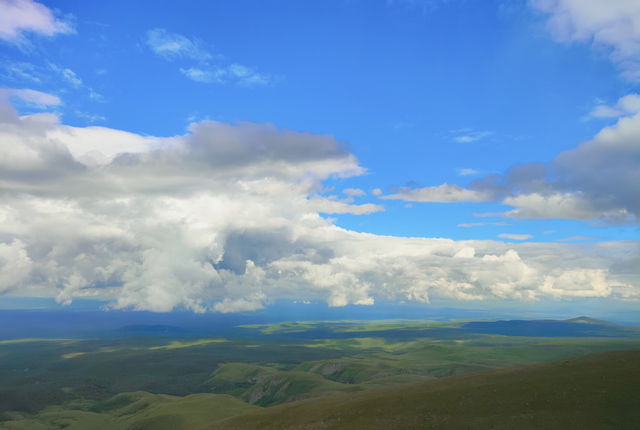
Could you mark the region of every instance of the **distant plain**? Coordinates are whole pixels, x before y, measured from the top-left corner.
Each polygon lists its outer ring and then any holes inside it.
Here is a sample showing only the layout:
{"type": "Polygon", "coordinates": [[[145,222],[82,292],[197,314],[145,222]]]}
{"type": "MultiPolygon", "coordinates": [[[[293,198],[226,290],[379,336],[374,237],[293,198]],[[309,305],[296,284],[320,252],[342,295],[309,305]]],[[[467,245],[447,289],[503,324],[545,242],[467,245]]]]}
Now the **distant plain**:
{"type": "MultiPolygon", "coordinates": [[[[495,374],[498,382],[516,376],[499,370],[610,351],[640,350],[640,328],[613,324],[585,317],[567,320],[447,321],[406,320],[309,322],[237,323],[211,329],[210,336],[201,336],[205,332],[177,326],[137,324],[95,331],[91,338],[16,338],[0,340],[0,428],[9,429],[144,429],[203,429],[228,419],[222,428],[264,428],[260,414],[286,414],[270,421],[294,428],[307,428],[303,421],[278,421],[292,411],[304,411],[311,403],[329,414],[337,407],[335,403],[355,399],[376,402],[379,396],[395,396],[406,391],[416,393],[413,402],[419,403],[426,390],[446,390],[448,396],[465,396],[461,377],[468,374],[478,402],[487,381],[495,374]]],[[[637,376],[640,365],[623,360],[630,378],[637,376]]],[[[316,428],[351,428],[336,421],[316,428]]],[[[440,421],[449,414],[461,414],[439,406],[440,421]]],[[[479,420],[479,428],[491,428],[492,420],[479,420]]],[[[370,427],[366,420],[358,423],[361,429],[370,427]]],[[[526,379],[534,370],[526,370],[522,377],[526,379]]],[[[613,407],[639,400],[632,398],[613,407]]],[[[584,378],[594,377],[587,368],[584,378]]],[[[612,394],[622,387],[611,385],[612,394]]],[[[402,415],[417,413],[415,407],[402,415]]],[[[408,424],[399,417],[398,426],[408,424]]]]}

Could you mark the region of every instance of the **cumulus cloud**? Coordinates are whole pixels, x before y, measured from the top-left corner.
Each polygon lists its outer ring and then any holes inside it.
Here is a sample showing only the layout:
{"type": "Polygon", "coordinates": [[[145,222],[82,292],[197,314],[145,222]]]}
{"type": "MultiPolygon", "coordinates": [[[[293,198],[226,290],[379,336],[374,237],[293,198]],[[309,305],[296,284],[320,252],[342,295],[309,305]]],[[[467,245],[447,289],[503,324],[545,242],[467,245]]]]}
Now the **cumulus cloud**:
{"type": "Polygon", "coordinates": [[[549,15],[548,27],[553,37],[562,42],[578,42],[591,43],[594,47],[607,50],[610,54],[610,59],[621,68],[623,76],[632,81],[640,81],[640,3],[635,0],[618,0],[605,2],[600,0],[531,0],[531,6],[549,15]]]}
{"type": "Polygon", "coordinates": [[[622,98],[616,106],[626,112],[615,124],[604,128],[592,139],[559,154],[549,163],[532,163],[510,167],[504,176],[490,175],[471,182],[467,188],[449,184],[414,189],[401,188],[399,192],[382,198],[422,202],[477,202],[492,201],[499,202],[515,208],[507,211],[475,214],[482,217],[497,216],[513,218],[554,218],[584,220],[594,220],[609,224],[636,224],[640,218],[640,170],[637,165],[640,154],[640,113],[634,113],[637,98],[633,97],[622,98]]]}
{"type": "Polygon", "coordinates": [[[366,305],[389,300],[429,301],[434,298],[461,300],[536,300],[548,298],[604,297],[634,300],[640,297],[638,272],[627,268],[633,262],[611,257],[634,254],[634,243],[622,242],[608,244],[516,243],[380,236],[342,229],[319,213],[368,213],[382,208],[377,206],[322,196],[323,182],[332,177],[348,177],[364,173],[356,158],[331,136],[296,132],[266,124],[202,122],[192,124],[185,135],[161,138],[100,127],[73,127],[62,124],[55,115],[43,113],[19,117],[14,111],[6,108],[0,112],[0,141],[4,147],[0,167],[0,293],[49,295],[66,304],[78,297],[93,297],[109,301],[110,307],[158,311],[186,308],[196,312],[233,312],[259,309],[274,300],[325,301],[331,306],[366,305]],[[585,283],[579,291],[569,279],[581,272],[585,283]]]}
{"type": "Polygon", "coordinates": [[[55,18],[51,10],[42,4],[31,0],[0,0],[0,39],[10,43],[21,44],[25,43],[26,39],[23,33],[33,33],[48,36],[52,36],[59,33],[63,34],[74,33],[73,27],[67,22],[55,18]]]}

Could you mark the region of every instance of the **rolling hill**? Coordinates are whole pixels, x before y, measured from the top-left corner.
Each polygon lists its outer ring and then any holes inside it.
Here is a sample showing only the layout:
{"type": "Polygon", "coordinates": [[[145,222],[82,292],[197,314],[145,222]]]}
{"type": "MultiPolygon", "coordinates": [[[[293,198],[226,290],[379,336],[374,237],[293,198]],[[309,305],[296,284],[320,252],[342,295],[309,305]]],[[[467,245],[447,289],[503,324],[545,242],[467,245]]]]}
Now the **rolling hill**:
{"type": "Polygon", "coordinates": [[[389,387],[319,399],[313,399],[277,406],[219,422],[211,426],[210,430],[287,429],[422,429],[426,428],[449,429],[634,429],[640,428],[640,350],[600,353],[539,364],[458,376],[401,386],[389,387]]]}

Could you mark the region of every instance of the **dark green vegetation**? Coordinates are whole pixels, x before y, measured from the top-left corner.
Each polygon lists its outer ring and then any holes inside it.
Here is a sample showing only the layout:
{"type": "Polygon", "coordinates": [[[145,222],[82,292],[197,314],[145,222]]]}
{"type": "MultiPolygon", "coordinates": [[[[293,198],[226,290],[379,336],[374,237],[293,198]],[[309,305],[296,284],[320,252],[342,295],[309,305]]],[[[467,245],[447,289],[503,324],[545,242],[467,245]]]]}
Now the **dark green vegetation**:
{"type": "MultiPolygon", "coordinates": [[[[598,352],[640,348],[640,330],[581,318],[567,321],[449,322],[384,321],[380,322],[292,323],[244,326],[225,332],[226,337],[167,337],[155,336],[85,339],[19,339],[0,341],[0,428],[15,429],[83,428],[136,429],[191,429],[206,428],[221,420],[240,415],[259,427],[263,413],[300,410],[302,415],[333,425],[346,425],[352,418],[329,421],[321,415],[334,416],[326,408],[334,408],[331,398],[364,402],[362,408],[377,407],[378,396],[393,396],[406,390],[415,394],[416,405],[423,394],[427,403],[436,392],[453,402],[474,404],[474,397],[464,393],[467,382],[478,393],[492,389],[505,390],[505,396],[517,396],[498,384],[494,387],[486,384],[495,377],[497,381],[510,375],[528,375],[528,371],[495,371],[513,366],[544,362],[598,352]],[[317,404],[319,413],[315,415],[305,409],[317,404]]],[[[445,419],[448,413],[465,418],[461,411],[442,406],[434,416],[432,423],[455,423],[445,419]]],[[[420,408],[412,421],[398,421],[400,429],[426,422],[420,408]]],[[[624,387],[612,384],[618,376],[611,374],[599,389],[607,393],[624,387]]],[[[478,418],[477,426],[491,427],[495,421],[478,418]]],[[[284,425],[303,425],[303,421],[276,421],[284,425]]],[[[546,378],[550,390],[561,382],[546,378]]],[[[627,404],[610,398],[612,408],[627,404]]],[[[371,426],[354,418],[353,425],[371,426]]],[[[513,410],[507,414],[515,414],[519,406],[513,402],[513,410]]],[[[552,395],[543,390],[539,400],[552,395]]]]}
{"type": "Polygon", "coordinates": [[[547,363],[452,377],[432,381],[378,389],[354,394],[303,401],[261,410],[214,424],[209,428],[230,430],[269,429],[279,430],[308,429],[382,430],[397,429],[559,429],[640,429],[640,350],[601,353],[547,363]]]}

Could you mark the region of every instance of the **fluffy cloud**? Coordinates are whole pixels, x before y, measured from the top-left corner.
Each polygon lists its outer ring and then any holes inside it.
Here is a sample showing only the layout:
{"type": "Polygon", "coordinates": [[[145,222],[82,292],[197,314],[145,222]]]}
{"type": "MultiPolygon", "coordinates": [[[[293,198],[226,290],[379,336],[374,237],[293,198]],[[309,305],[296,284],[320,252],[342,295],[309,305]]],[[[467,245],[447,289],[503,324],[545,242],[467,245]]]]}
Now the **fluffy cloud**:
{"type": "Polygon", "coordinates": [[[42,4],[31,0],[0,0],[0,39],[13,43],[20,44],[25,43],[24,33],[30,32],[47,36],[52,36],[59,33],[71,33],[74,31],[69,23],[56,19],[48,8],[42,4]]]}
{"type": "Polygon", "coordinates": [[[617,0],[604,2],[600,0],[532,0],[531,4],[535,8],[550,15],[548,26],[552,34],[557,40],[565,42],[583,42],[592,43],[595,47],[609,50],[611,60],[619,66],[624,76],[629,79],[635,81],[640,80],[640,3],[635,0],[617,0]]]}
{"type": "Polygon", "coordinates": [[[555,218],[585,220],[596,220],[611,224],[637,223],[640,218],[640,170],[637,163],[640,158],[640,113],[634,113],[636,100],[636,95],[620,99],[616,107],[627,112],[614,125],[603,128],[594,138],[558,155],[548,164],[534,163],[512,166],[504,176],[490,175],[474,181],[466,188],[449,184],[415,189],[401,188],[399,192],[382,198],[424,202],[473,202],[496,201],[515,208],[506,212],[478,214],[478,216],[501,216],[513,218],[555,218]]]}
{"type": "Polygon", "coordinates": [[[323,181],[333,177],[347,177],[364,173],[356,158],[331,136],[288,131],[271,125],[247,123],[227,124],[207,121],[192,124],[187,134],[163,139],[100,127],[71,127],[60,123],[54,114],[38,114],[20,117],[7,106],[0,114],[0,138],[4,155],[0,162],[0,293],[49,295],[67,304],[77,297],[93,297],[108,300],[111,307],[163,311],[184,307],[195,311],[233,312],[257,309],[276,299],[327,301],[332,307],[350,304],[370,305],[380,300],[408,300],[428,302],[434,297],[461,300],[535,300],[547,298],[606,297],[633,300],[640,297],[637,271],[632,270],[635,248],[628,242],[584,245],[492,242],[381,236],[344,230],[318,213],[369,213],[383,208],[372,204],[353,205],[349,197],[343,200],[322,195],[323,181]],[[569,279],[579,273],[584,282],[579,291],[569,279]]]}

